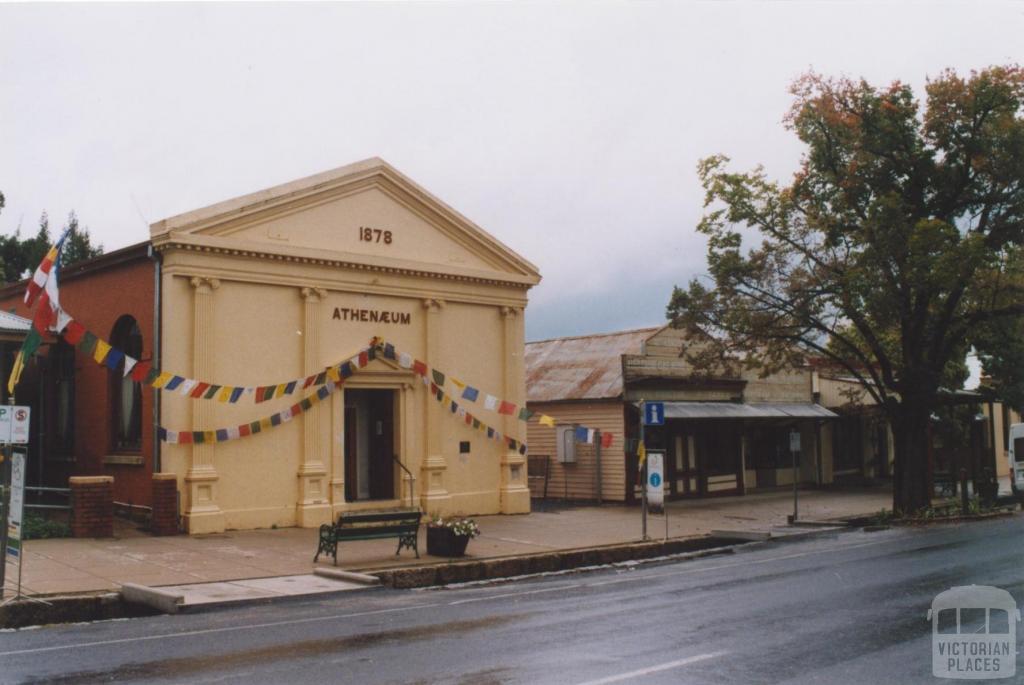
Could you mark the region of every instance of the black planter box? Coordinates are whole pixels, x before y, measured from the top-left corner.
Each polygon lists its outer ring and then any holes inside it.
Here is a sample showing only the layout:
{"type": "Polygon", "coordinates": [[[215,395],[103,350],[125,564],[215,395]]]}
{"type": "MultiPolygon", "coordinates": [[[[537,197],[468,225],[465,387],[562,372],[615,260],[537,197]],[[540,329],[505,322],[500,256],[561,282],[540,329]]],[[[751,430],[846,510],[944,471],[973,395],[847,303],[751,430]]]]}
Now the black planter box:
{"type": "Polygon", "coordinates": [[[464,555],[471,536],[465,535],[457,535],[449,528],[427,526],[427,553],[434,556],[449,557],[460,557],[464,555]]]}

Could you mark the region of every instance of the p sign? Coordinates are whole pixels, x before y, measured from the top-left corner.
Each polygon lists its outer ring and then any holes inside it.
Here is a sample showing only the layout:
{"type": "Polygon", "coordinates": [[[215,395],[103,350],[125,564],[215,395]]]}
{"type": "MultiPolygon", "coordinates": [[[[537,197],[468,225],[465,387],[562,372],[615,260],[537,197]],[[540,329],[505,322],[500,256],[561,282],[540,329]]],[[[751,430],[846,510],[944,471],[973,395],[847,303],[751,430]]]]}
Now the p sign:
{"type": "Polygon", "coordinates": [[[648,426],[659,426],[664,425],[665,420],[664,407],[664,402],[644,402],[644,424],[648,426]]]}
{"type": "Polygon", "coordinates": [[[19,406],[1,405],[0,410],[0,443],[27,444],[29,441],[30,407],[26,406],[19,406]]]}

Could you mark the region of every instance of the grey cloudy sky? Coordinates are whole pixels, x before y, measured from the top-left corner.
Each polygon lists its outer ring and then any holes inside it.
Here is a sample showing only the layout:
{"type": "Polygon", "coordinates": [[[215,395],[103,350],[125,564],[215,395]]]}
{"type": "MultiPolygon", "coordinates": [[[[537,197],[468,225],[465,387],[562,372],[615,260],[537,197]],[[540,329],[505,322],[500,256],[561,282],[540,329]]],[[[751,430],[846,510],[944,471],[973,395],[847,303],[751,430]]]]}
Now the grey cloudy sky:
{"type": "Polygon", "coordinates": [[[882,83],[898,78],[918,86],[946,66],[962,71],[1022,59],[1024,4],[1015,2],[899,3],[725,2],[721,3],[129,4],[0,4],[0,190],[7,196],[0,232],[34,232],[43,209],[58,223],[71,209],[109,251],[147,238],[148,222],[367,157],[381,156],[539,266],[545,281],[532,291],[527,316],[528,340],[660,324],[672,286],[703,272],[705,243],[694,231],[703,198],[694,172],[697,159],[721,151],[743,169],[761,162],[774,177],[791,175],[801,148],[780,123],[790,101],[787,84],[807,69],[882,83]]]}

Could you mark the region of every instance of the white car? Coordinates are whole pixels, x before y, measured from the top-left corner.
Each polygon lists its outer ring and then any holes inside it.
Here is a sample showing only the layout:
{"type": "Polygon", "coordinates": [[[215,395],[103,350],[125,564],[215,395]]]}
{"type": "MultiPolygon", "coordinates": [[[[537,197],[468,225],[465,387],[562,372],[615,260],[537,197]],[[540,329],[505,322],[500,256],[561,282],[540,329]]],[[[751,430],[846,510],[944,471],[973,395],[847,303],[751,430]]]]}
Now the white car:
{"type": "Polygon", "coordinates": [[[1024,497],[1024,423],[1019,423],[1010,425],[1008,450],[1010,471],[1011,475],[1011,483],[1014,493],[1019,497],[1024,497]]]}

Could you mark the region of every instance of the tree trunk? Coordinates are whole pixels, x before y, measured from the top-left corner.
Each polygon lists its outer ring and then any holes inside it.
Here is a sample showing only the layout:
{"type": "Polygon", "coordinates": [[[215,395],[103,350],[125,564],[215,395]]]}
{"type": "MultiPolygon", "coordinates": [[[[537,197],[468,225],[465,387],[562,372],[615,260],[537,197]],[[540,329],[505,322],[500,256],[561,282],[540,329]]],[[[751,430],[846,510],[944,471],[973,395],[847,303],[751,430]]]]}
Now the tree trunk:
{"type": "Polygon", "coordinates": [[[893,509],[897,514],[910,515],[929,506],[931,497],[928,487],[928,425],[931,413],[931,403],[923,400],[906,398],[891,417],[894,437],[894,458],[893,509]]]}

